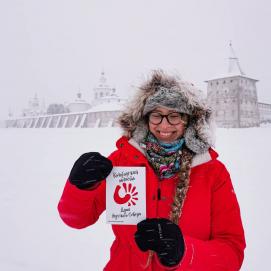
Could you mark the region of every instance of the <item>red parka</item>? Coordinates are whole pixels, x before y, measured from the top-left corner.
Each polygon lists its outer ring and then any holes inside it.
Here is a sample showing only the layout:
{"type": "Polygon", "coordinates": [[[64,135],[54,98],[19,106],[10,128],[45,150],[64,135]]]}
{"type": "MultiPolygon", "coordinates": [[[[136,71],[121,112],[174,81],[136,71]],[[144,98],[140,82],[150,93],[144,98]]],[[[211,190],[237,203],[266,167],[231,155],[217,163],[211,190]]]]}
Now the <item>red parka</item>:
{"type": "MultiPolygon", "coordinates": [[[[140,251],[134,240],[134,234],[136,230],[136,225],[113,225],[112,228],[116,238],[112,244],[110,260],[104,269],[106,271],[160,271],[165,270],[188,271],[236,271],[240,269],[244,255],[245,242],[239,207],[229,174],[224,165],[216,159],[218,155],[211,148],[208,153],[197,155],[193,162],[190,177],[190,183],[179,223],[185,242],[185,254],[179,265],[173,268],[168,268],[161,265],[157,257],[153,257],[151,264],[145,269],[149,253],[140,251]]],[[[109,157],[114,166],[142,166],[146,168],[146,188],[147,218],[153,218],[161,217],[169,218],[176,182],[172,179],[159,181],[143,153],[129,143],[127,137],[121,137],[117,143],[118,150],[112,153],[109,157]],[[158,200],[157,193],[159,188],[162,196],[158,200]]],[[[66,224],[74,228],[83,228],[95,223],[105,208],[105,180],[97,188],[91,191],[80,190],[67,181],[58,208],[61,217],[66,224]]]]}

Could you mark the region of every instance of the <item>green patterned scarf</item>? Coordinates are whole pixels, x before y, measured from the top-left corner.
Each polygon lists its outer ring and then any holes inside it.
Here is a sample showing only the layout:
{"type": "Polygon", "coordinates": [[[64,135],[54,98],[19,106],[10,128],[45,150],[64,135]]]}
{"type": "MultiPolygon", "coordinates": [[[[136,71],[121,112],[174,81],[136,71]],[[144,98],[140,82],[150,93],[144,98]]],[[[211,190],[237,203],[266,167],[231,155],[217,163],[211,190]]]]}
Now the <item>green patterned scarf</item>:
{"type": "Polygon", "coordinates": [[[184,139],[182,138],[170,143],[164,143],[156,139],[153,134],[149,132],[141,145],[146,151],[146,155],[148,160],[162,181],[162,179],[167,179],[173,176],[180,171],[180,156],[182,152],[181,150],[184,143],[184,139]]]}

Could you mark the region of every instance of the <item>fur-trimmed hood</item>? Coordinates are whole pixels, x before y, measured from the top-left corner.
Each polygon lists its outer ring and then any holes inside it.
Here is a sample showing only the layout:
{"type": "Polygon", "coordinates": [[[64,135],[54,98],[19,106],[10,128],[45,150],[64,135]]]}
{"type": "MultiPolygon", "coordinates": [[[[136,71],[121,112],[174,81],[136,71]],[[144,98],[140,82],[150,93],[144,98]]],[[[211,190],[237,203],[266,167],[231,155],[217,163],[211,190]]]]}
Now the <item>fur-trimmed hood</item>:
{"type": "MultiPolygon", "coordinates": [[[[134,97],[127,106],[123,113],[119,117],[118,122],[124,131],[124,135],[133,139],[140,144],[145,137],[148,131],[148,124],[145,116],[146,108],[146,102],[155,97],[158,91],[167,91],[172,97],[174,106],[168,105],[166,104],[167,107],[176,109],[180,112],[185,113],[189,115],[189,121],[184,134],[185,143],[188,148],[195,153],[205,153],[213,144],[213,133],[214,121],[212,117],[212,112],[210,108],[206,103],[201,92],[192,84],[182,80],[178,77],[169,75],[160,70],[157,70],[152,73],[151,78],[142,84],[134,97]]],[[[170,99],[167,100],[171,103],[170,99]]]]}

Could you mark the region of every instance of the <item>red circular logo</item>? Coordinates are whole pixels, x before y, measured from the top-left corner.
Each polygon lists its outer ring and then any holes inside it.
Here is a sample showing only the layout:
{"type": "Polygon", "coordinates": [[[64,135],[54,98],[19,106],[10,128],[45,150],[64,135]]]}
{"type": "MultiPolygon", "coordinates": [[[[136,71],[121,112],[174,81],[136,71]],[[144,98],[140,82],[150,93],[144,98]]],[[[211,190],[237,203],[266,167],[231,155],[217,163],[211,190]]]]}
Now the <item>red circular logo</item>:
{"type": "Polygon", "coordinates": [[[136,205],[136,201],[138,200],[137,194],[138,196],[138,192],[136,192],[136,186],[134,186],[130,183],[125,183],[125,182],[121,184],[123,185],[117,185],[114,192],[114,201],[118,204],[122,205],[123,204],[128,203],[128,206],[135,205],[136,205]],[[121,189],[125,192],[125,194],[124,196],[120,196],[119,194],[121,189]]]}

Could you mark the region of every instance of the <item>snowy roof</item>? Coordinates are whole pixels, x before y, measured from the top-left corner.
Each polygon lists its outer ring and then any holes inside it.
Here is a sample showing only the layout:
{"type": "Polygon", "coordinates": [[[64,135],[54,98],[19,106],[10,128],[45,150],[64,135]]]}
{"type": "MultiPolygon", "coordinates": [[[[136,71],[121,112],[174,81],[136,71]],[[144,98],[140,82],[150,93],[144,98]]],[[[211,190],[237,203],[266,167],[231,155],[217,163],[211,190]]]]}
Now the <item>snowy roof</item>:
{"type": "Polygon", "coordinates": [[[33,118],[39,118],[48,117],[61,116],[59,115],[65,116],[74,115],[92,112],[105,112],[118,111],[122,111],[124,108],[124,103],[112,103],[114,102],[111,103],[101,104],[94,106],[87,110],[82,111],[65,113],[55,114],[45,114],[30,116],[9,117],[8,119],[11,120],[17,120],[33,118]]]}
{"type": "Polygon", "coordinates": [[[232,46],[231,41],[229,45],[230,53],[228,67],[228,73],[231,74],[241,75],[245,75],[245,74],[241,68],[241,66],[232,46]]]}
{"type": "Polygon", "coordinates": [[[213,78],[203,81],[206,82],[213,81],[215,80],[227,78],[231,78],[238,77],[247,78],[251,80],[258,81],[260,80],[256,79],[255,79],[249,76],[245,75],[236,74],[232,73],[225,73],[223,74],[221,74],[213,77],[213,78]]]}
{"type": "Polygon", "coordinates": [[[229,48],[228,69],[227,73],[223,73],[219,75],[215,76],[211,79],[204,81],[207,82],[219,79],[229,78],[236,77],[240,77],[247,78],[251,80],[258,81],[258,80],[246,75],[245,74],[242,69],[237,56],[236,55],[231,42],[230,41],[229,48]]]}
{"type": "Polygon", "coordinates": [[[76,100],[73,102],[71,102],[67,105],[69,106],[75,104],[84,104],[91,105],[89,103],[84,100],[78,101],[80,100],[76,100]]]}
{"type": "Polygon", "coordinates": [[[116,102],[112,102],[108,103],[104,103],[100,104],[94,106],[85,112],[94,112],[111,111],[122,111],[124,108],[124,103],[116,102]]]}

